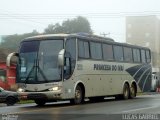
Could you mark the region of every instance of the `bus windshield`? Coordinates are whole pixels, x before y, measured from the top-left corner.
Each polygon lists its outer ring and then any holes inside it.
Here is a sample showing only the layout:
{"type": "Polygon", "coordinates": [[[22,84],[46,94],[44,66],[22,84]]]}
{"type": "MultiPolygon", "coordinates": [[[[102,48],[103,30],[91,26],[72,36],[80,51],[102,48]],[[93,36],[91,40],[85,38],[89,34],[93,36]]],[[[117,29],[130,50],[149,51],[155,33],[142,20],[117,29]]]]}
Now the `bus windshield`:
{"type": "Polygon", "coordinates": [[[58,66],[58,54],[61,49],[63,49],[63,40],[44,40],[42,41],[28,41],[22,42],[21,47],[19,53],[19,63],[18,65],[19,69],[18,73],[18,78],[17,82],[26,83],[31,83],[29,84],[37,83],[41,83],[57,81],[61,80],[61,71],[59,67],[58,66]]]}

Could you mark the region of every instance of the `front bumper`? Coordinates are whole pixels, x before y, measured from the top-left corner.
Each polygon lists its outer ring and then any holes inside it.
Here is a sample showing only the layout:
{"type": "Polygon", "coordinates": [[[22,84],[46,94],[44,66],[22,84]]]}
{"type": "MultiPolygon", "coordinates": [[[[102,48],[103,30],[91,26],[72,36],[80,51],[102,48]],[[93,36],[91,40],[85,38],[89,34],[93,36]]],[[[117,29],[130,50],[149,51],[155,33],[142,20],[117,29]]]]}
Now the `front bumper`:
{"type": "Polygon", "coordinates": [[[53,100],[62,99],[62,93],[58,92],[48,91],[50,92],[23,92],[19,93],[20,99],[23,100],[34,100],[38,99],[53,100]]]}

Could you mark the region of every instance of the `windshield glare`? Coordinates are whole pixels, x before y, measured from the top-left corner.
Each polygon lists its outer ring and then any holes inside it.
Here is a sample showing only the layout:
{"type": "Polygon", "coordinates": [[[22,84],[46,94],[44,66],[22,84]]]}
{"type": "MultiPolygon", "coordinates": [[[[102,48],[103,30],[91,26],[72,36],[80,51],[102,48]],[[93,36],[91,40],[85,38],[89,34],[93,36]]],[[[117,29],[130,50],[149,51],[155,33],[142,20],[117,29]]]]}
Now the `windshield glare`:
{"type": "Polygon", "coordinates": [[[63,49],[63,40],[46,40],[42,41],[35,41],[23,42],[21,45],[19,60],[19,82],[33,83],[50,82],[57,81],[61,79],[60,69],[58,66],[58,54],[61,49],[63,49]]]}

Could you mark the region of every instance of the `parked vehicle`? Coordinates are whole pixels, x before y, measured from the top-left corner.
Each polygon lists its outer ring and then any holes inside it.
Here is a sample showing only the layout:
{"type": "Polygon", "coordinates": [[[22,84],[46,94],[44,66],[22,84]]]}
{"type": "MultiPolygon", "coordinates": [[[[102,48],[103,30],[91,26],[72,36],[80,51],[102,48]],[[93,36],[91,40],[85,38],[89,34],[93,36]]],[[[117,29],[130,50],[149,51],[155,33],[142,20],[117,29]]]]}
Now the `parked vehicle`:
{"type": "Polygon", "coordinates": [[[6,103],[8,107],[9,106],[16,104],[15,103],[19,101],[17,92],[8,91],[3,89],[3,88],[0,87],[0,103],[6,103]]]}
{"type": "Polygon", "coordinates": [[[156,74],[152,74],[152,78],[151,87],[151,91],[155,92],[158,86],[159,86],[158,83],[159,79],[158,81],[158,76],[156,74]]]}
{"type": "Polygon", "coordinates": [[[1,87],[6,90],[16,91],[16,86],[15,82],[16,76],[16,66],[13,64],[12,63],[10,67],[7,67],[5,62],[0,62],[0,87],[1,87]]]}

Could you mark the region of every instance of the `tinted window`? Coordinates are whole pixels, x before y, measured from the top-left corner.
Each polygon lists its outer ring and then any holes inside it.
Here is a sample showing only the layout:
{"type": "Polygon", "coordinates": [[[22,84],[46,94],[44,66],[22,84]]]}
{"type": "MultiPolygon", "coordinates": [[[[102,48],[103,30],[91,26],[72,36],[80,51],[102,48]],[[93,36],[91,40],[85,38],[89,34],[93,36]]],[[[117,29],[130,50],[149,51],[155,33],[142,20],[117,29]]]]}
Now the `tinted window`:
{"type": "Polygon", "coordinates": [[[91,57],[94,59],[102,59],[102,51],[101,44],[100,43],[96,43],[92,42],[90,43],[91,53],[91,57]]]}
{"type": "Polygon", "coordinates": [[[150,51],[148,50],[146,50],[146,59],[147,63],[151,62],[151,60],[150,51]]]}
{"type": "Polygon", "coordinates": [[[39,41],[31,41],[27,42],[22,42],[21,44],[20,51],[21,53],[32,52],[37,52],[38,50],[39,45],[39,41]]]}
{"type": "Polygon", "coordinates": [[[75,60],[76,60],[76,40],[74,39],[70,39],[72,40],[67,40],[66,45],[66,52],[69,52],[71,56],[72,59],[75,60]]]}
{"type": "Polygon", "coordinates": [[[146,59],[145,50],[141,50],[141,59],[142,63],[146,63],[146,59]]]}
{"type": "Polygon", "coordinates": [[[133,58],[134,62],[140,62],[140,50],[138,49],[133,49],[133,58]]]}
{"type": "Polygon", "coordinates": [[[84,54],[86,58],[89,58],[89,43],[88,42],[84,42],[84,54]]]}
{"type": "Polygon", "coordinates": [[[123,47],[124,51],[124,61],[128,62],[132,62],[133,61],[132,54],[132,49],[128,47],[123,47]]]}
{"type": "Polygon", "coordinates": [[[78,47],[79,57],[84,57],[85,56],[84,53],[84,46],[83,41],[79,41],[78,43],[78,47]]]}
{"type": "Polygon", "coordinates": [[[76,58],[76,40],[74,39],[70,39],[72,40],[67,40],[66,47],[66,52],[70,54],[71,58],[71,71],[73,72],[75,66],[76,58]]]}
{"type": "Polygon", "coordinates": [[[103,56],[104,60],[113,60],[113,52],[112,45],[104,44],[102,46],[103,52],[103,56]]]}
{"type": "Polygon", "coordinates": [[[114,49],[114,57],[116,61],[123,61],[123,50],[121,46],[114,45],[113,47],[114,49]]]}
{"type": "Polygon", "coordinates": [[[79,39],[78,45],[79,57],[84,58],[89,58],[89,43],[85,41],[80,41],[79,39]]]}

